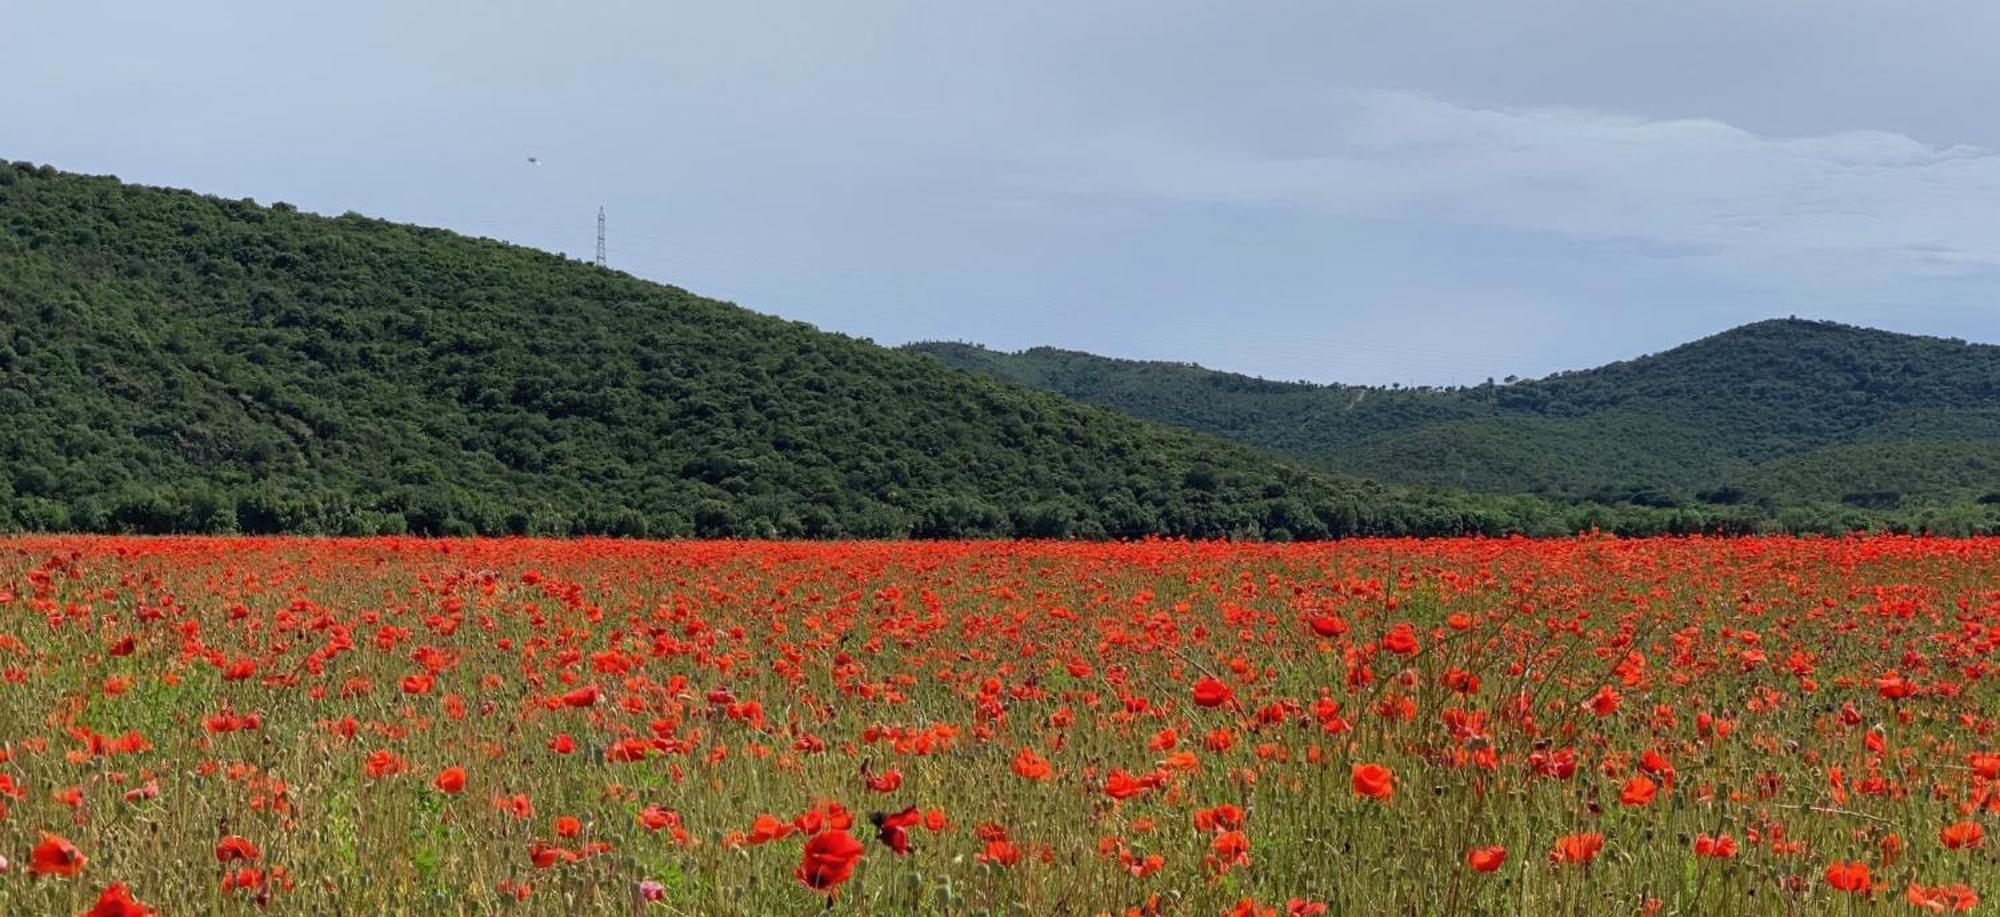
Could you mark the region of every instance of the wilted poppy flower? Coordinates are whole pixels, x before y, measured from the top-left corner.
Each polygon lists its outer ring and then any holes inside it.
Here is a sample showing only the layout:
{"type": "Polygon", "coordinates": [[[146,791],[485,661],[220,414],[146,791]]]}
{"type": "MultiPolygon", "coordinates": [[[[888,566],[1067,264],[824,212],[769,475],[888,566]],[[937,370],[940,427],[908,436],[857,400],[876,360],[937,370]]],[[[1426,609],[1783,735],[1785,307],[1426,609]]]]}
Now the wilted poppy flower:
{"type": "Polygon", "coordinates": [[[863,845],[844,830],[835,829],[816,834],[807,841],[796,875],[805,884],[814,889],[831,893],[850,878],[863,853],[863,845]]]}
{"type": "Polygon", "coordinates": [[[1388,767],[1377,763],[1362,763],[1353,766],[1351,775],[1353,790],[1359,795],[1378,800],[1386,800],[1392,796],[1394,788],[1394,774],[1388,767]]]}
{"type": "Polygon", "coordinates": [[[1495,872],[1504,864],[1507,852],[1504,846],[1495,846],[1476,847],[1466,853],[1466,865],[1476,872],[1495,872]]]}
{"type": "Polygon", "coordinates": [[[72,877],[79,873],[88,860],[76,847],[67,840],[51,833],[43,832],[39,843],[32,850],[27,868],[32,874],[72,877]]]}

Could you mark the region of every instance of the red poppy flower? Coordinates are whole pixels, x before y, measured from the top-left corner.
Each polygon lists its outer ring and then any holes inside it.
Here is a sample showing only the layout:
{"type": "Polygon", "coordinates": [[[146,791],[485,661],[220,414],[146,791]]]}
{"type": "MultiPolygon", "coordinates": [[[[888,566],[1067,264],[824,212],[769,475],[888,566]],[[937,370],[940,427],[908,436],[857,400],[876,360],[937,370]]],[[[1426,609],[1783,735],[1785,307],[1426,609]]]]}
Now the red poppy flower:
{"type": "Polygon", "coordinates": [[[1020,849],[1003,837],[986,840],[983,850],[975,857],[978,862],[997,866],[1010,867],[1018,863],[1022,855],[1020,849]]]}
{"type": "Polygon", "coordinates": [[[531,842],[528,853],[531,862],[537,869],[546,869],[562,863],[574,863],[582,860],[582,855],[575,851],[550,845],[538,839],[531,842]]]}
{"type": "Polygon", "coordinates": [[[850,878],[864,852],[862,844],[845,831],[836,829],[818,833],[807,841],[796,875],[806,885],[816,890],[831,893],[850,878]]]}
{"type": "Polygon", "coordinates": [[[657,831],[682,827],[682,821],[677,812],[658,805],[648,805],[640,812],[639,817],[640,824],[649,831],[657,831]]]}
{"type": "Polygon", "coordinates": [[[27,869],[33,874],[72,877],[78,874],[87,862],[87,858],[69,840],[43,831],[40,842],[32,849],[27,869]]]}
{"type": "Polygon", "coordinates": [[[1890,671],[1876,678],[1874,682],[1878,692],[1882,697],[1893,701],[1905,699],[1914,696],[1917,691],[1917,685],[1898,672],[1890,671]]]}
{"type": "Polygon", "coordinates": [[[1409,656],[1416,654],[1422,648],[1414,626],[1406,621],[1393,625],[1382,639],[1382,646],[1395,654],[1409,656]]]}
{"type": "Polygon", "coordinates": [[[1239,830],[1244,826],[1244,810],[1238,806],[1227,804],[1196,811],[1192,817],[1197,830],[1208,832],[1239,830]]]}
{"type": "Polygon", "coordinates": [[[230,835],[220,840],[215,849],[216,860],[223,863],[240,860],[255,860],[261,856],[261,851],[254,843],[240,836],[230,835]]]}
{"type": "Polygon", "coordinates": [[[1535,751],[1529,755],[1529,765],[1537,775],[1558,779],[1567,779],[1574,776],[1578,767],[1578,756],[1575,748],[1565,748],[1553,751],[1535,751]]]}
{"type": "Polygon", "coordinates": [[[1233,698],[1233,691],[1229,686],[1212,676],[1205,676],[1195,682],[1192,688],[1192,696],[1195,703],[1202,708],[1214,708],[1229,703],[1233,698]]]}
{"type": "Polygon", "coordinates": [[[909,830],[914,827],[924,818],[917,806],[912,805],[896,813],[875,812],[870,814],[869,821],[877,828],[877,839],[898,854],[910,853],[909,830]]]}
{"type": "Polygon", "coordinates": [[[248,891],[261,888],[265,880],[265,874],[261,869],[245,866],[225,873],[220,889],[225,893],[238,890],[248,891]]]}
{"type": "Polygon", "coordinates": [[[1674,784],[1676,772],[1670,761],[1655,749],[1647,749],[1641,756],[1638,766],[1640,771],[1666,787],[1671,788],[1674,784]]]}
{"type": "Polygon", "coordinates": [[[864,772],[864,782],[871,791],[881,793],[891,793],[900,788],[903,782],[903,774],[898,770],[893,769],[878,775],[864,772]]]}
{"type": "Polygon", "coordinates": [[[1019,776],[1025,779],[1040,781],[1051,779],[1052,769],[1049,761],[1030,748],[1023,747],[1012,761],[1012,769],[1019,776]]]}
{"type": "Polygon", "coordinates": [[[1222,832],[1211,841],[1211,854],[1208,860],[1210,866],[1221,873],[1235,867],[1246,867],[1250,865],[1250,843],[1246,833],[1236,830],[1222,832]]]}
{"type": "Polygon", "coordinates": [[[461,767],[453,766],[442,769],[433,781],[434,787],[444,793],[455,795],[462,792],[466,783],[466,771],[461,767]]]}
{"type": "Polygon", "coordinates": [[[1466,853],[1466,862],[1468,867],[1477,872],[1490,873],[1498,870],[1504,863],[1507,851],[1504,846],[1475,847],[1466,853]]]}
{"type": "Polygon", "coordinates": [[[1839,891],[1850,893],[1862,892],[1869,889],[1871,878],[1867,864],[1860,862],[1836,862],[1826,867],[1825,878],[1828,884],[1839,891]]]}
{"type": "Polygon", "coordinates": [[[150,907],[134,899],[125,883],[114,883],[102,891],[96,902],[90,910],[83,912],[82,917],[155,917],[156,911],[150,907]]]}
{"type": "Polygon", "coordinates": [[[1125,800],[1163,784],[1165,778],[1158,773],[1135,776],[1123,769],[1114,769],[1106,778],[1103,788],[1103,792],[1114,799],[1125,800]]]}
{"type": "Polygon", "coordinates": [[[1906,899],[1911,905],[1937,913],[1950,912],[1962,913],[1971,911],[1979,902],[1979,896],[1969,887],[1963,884],[1929,887],[1911,883],[1906,893],[1906,899]]]}
{"type": "Polygon", "coordinates": [[[1722,858],[1733,858],[1739,853],[1739,844],[1732,835],[1711,836],[1703,834],[1697,836],[1693,846],[1694,853],[1699,857],[1722,858]]]}
{"type": "Polygon", "coordinates": [[[754,845],[765,843],[785,837],[797,830],[791,825],[767,813],[761,813],[753,819],[752,828],[746,838],[747,843],[754,845]]]}
{"type": "Polygon", "coordinates": [[[365,772],[370,778],[378,779],[401,772],[406,768],[402,759],[386,749],[371,752],[364,761],[365,772]]]}
{"type": "Polygon", "coordinates": [[[1976,822],[1966,821],[1948,825],[1940,830],[1940,841],[1947,849],[1964,849],[1978,846],[1983,842],[1984,836],[1983,827],[1976,822]]]}
{"type": "Polygon", "coordinates": [[[1603,847],[1604,839],[1603,834],[1593,833],[1577,833],[1558,838],[1549,856],[1550,862],[1560,864],[1584,865],[1593,861],[1603,847]]]}
{"type": "Polygon", "coordinates": [[[1622,787],[1620,793],[1620,802],[1624,805],[1632,807],[1646,806],[1654,801],[1659,787],[1649,778],[1642,775],[1633,775],[1622,787]]]}
{"type": "Polygon", "coordinates": [[[1392,796],[1394,789],[1394,773],[1387,767],[1377,763],[1363,763],[1352,766],[1351,778],[1353,789],[1356,794],[1378,800],[1387,800],[1392,796]]]}

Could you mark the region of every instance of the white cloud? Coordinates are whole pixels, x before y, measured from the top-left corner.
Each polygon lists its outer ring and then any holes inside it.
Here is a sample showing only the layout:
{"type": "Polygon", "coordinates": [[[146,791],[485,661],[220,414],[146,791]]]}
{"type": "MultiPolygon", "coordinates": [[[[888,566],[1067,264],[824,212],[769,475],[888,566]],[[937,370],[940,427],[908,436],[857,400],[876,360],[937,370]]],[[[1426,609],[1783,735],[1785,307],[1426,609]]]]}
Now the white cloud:
{"type": "Polygon", "coordinates": [[[1657,254],[1808,268],[1829,263],[1870,273],[1962,273],[2000,267],[2000,153],[1971,146],[1935,146],[1893,132],[1862,130],[1797,137],[1764,136],[1712,119],[1649,119],[1568,108],[1481,109],[1406,91],[1335,92],[1296,106],[1255,133],[1123,130],[1051,152],[1035,182],[1052,190],[1330,212],[1363,218],[1434,222],[1552,234],[1579,241],[1638,244],[1657,254]]]}

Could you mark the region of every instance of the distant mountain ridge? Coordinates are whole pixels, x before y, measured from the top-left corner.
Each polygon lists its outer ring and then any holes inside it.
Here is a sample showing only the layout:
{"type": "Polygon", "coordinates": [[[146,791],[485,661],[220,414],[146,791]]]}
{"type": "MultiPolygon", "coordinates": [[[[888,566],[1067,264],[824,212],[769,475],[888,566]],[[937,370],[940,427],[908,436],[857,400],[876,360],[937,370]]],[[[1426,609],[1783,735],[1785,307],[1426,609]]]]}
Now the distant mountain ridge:
{"type": "Polygon", "coordinates": [[[1277,382],[1176,363],[1129,361],[1043,347],[1010,354],[965,344],[923,343],[907,346],[954,366],[1164,423],[1218,435],[1370,478],[1577,499],[1669,506],[1696,503],[1751,503],[1771,507],[1827,502],[1874,509],[2000,501],[2000,347],[1795,319],[1749,324],[1654,355],[1534,380],[1450,389],[1407,389],[1277,382]]]}

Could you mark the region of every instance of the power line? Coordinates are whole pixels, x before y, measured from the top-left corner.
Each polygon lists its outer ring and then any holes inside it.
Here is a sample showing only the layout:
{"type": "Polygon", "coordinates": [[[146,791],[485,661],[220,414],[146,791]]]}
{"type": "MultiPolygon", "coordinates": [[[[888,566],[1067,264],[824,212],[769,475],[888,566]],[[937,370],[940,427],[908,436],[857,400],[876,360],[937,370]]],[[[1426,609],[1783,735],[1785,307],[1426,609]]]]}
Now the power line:
{"type": "Polygon", "coordinates": [[[597,227],[595,257],[595,262],[598,267],[603,268],[607,266],[606,247],[606,221],[605,208],[600,204],[597,220],[597,227]]]}

